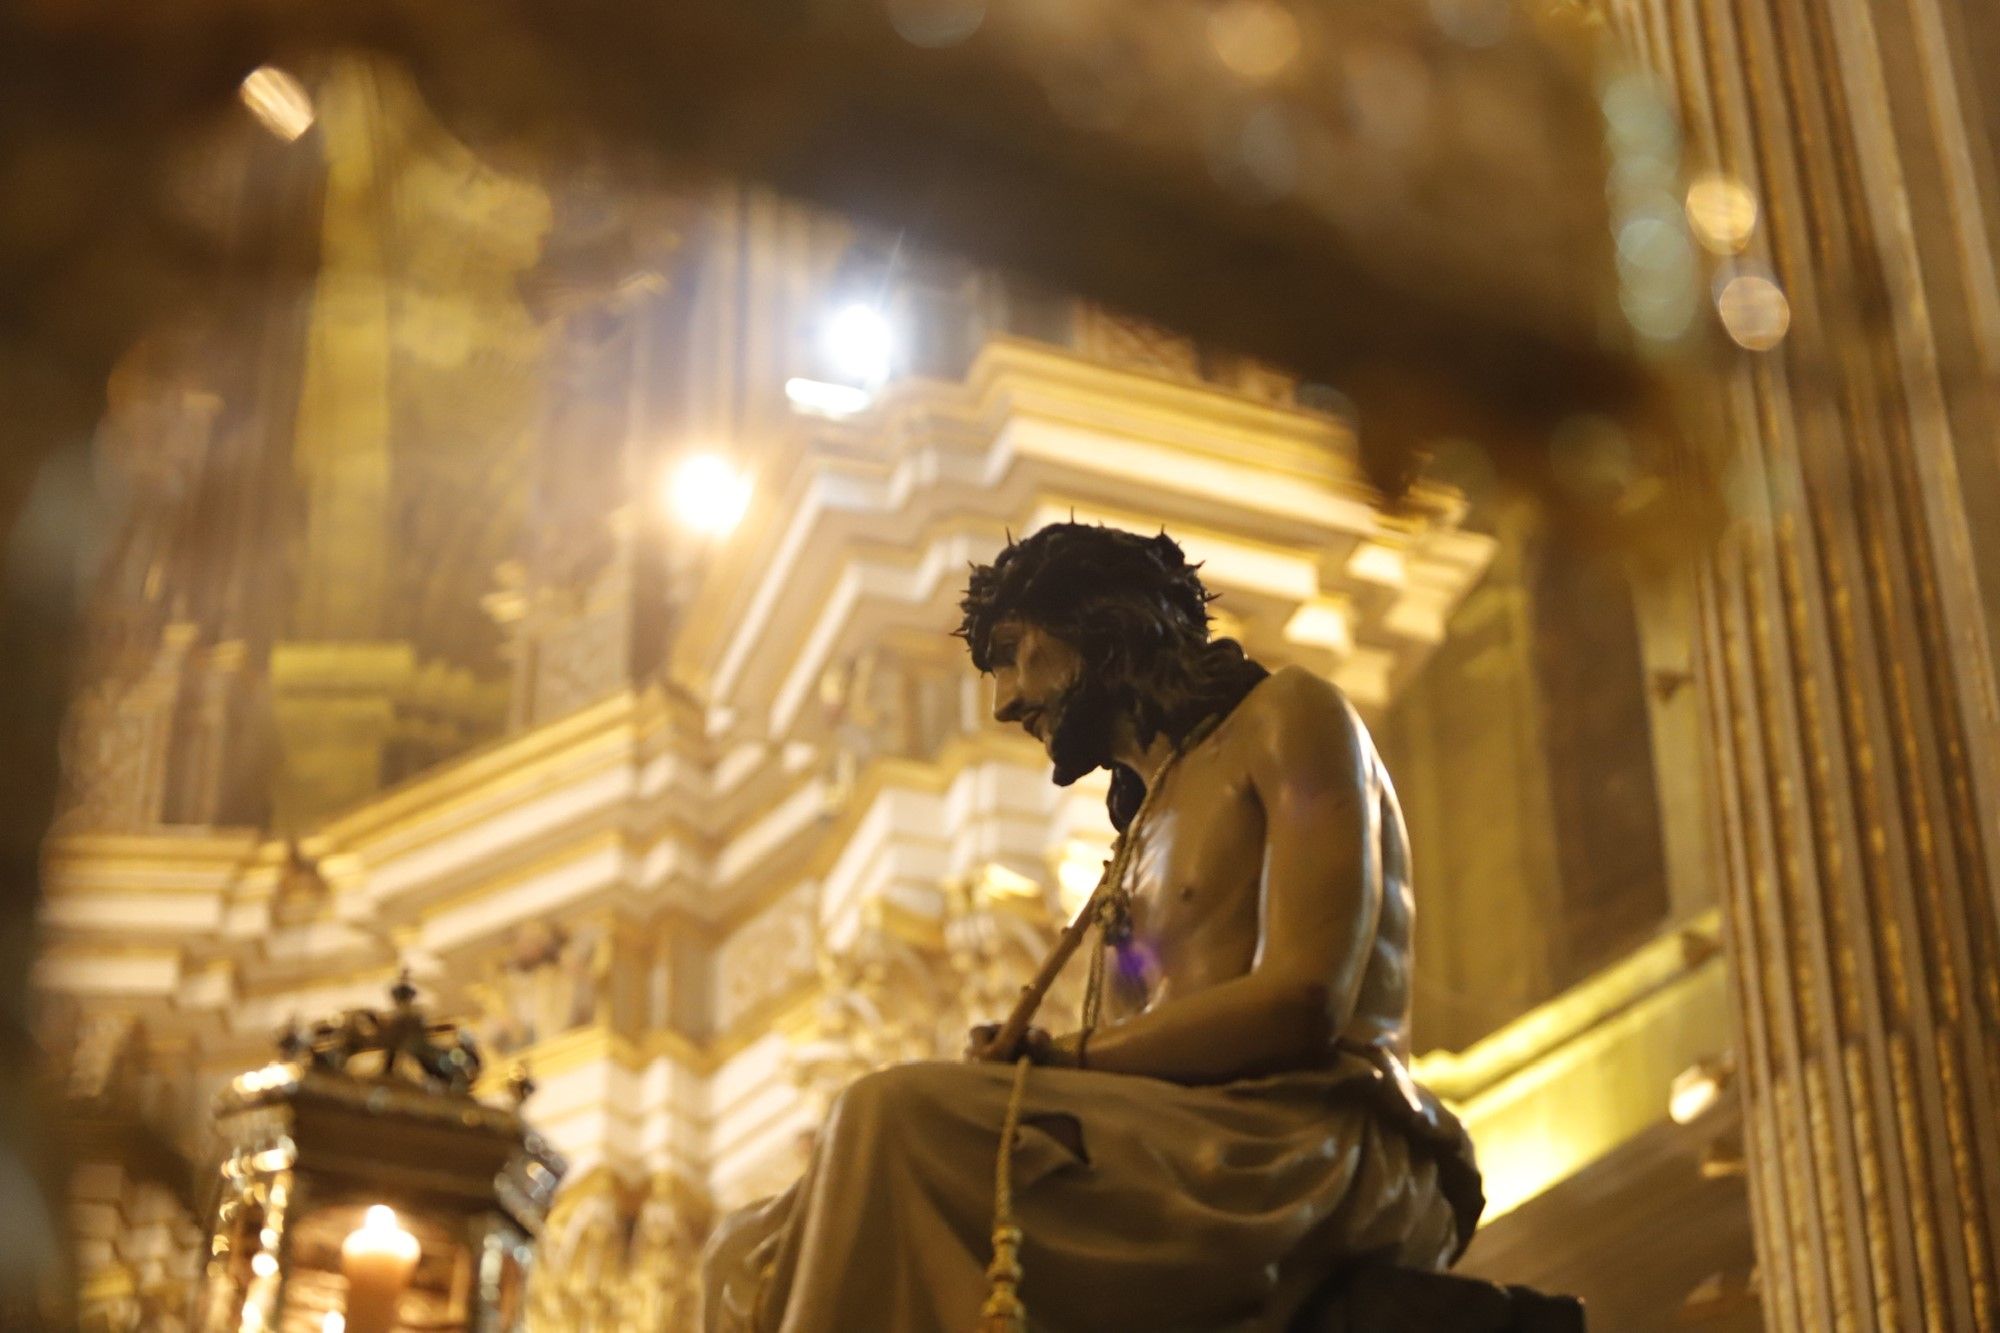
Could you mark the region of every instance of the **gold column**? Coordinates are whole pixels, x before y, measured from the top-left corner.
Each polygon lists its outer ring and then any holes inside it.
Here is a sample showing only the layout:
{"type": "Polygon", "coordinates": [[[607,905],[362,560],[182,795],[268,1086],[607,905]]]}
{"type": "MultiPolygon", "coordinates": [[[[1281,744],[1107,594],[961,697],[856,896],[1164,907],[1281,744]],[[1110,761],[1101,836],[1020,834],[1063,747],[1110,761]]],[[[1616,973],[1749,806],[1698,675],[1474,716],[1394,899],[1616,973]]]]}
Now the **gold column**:
{"type": "Polygon", "coordinates": [[[294,453],[306,494],[304,551],[295,598],[292,635],[303,640],[349,640],[378,634],[388,581],[391,448],[391,276],[387,251],[389,214],[380,149],[388,130],[373,65],[345,58],[332,63],[319,90],[319,130],[326,166],[321,241],[321,269],[314,296],[294,453]]]}
{"type": "Polygon", "coordinates": [[[279,828],[296,829],[377,789],[398,691],[414,666],[410,645],[382,640],[389,583],[391,448],[391,294],[383,165],[378,158],[387,127],[375,66],[361,59],[333,61],[317,93],[326,174],[320,275],[315,290],[294,447],[305,503],[303,543],[288,638],[274,646],[271,664],[274,712],[285,760],[274,794],[274,818],[279,828]]]}
{"type": "Polygon", "coordinates": [[[1790,300],[1791,332],[1773,350],[1749,354],[1725,387],[1736,447],[1730,489],[1737,521],[1702,573],[1696,658],[1708,732],[1717,875],[1731,947],[1765,1309],[1773,1329],[2000,1328],[2000,936],[1994,920],[2000,846],[2000,723],[1992,679],[1991,552],[1981,568],[1975,514],[1992,468],[1992,379],[1994,193],[1976,86],[1943,34],[1967,19],[1952,0],[1607,0],[1604,9],[1680,94],[1693,160],[1747,182],[1764,208],[1744,263],[1765,266],[1790,300]]]}

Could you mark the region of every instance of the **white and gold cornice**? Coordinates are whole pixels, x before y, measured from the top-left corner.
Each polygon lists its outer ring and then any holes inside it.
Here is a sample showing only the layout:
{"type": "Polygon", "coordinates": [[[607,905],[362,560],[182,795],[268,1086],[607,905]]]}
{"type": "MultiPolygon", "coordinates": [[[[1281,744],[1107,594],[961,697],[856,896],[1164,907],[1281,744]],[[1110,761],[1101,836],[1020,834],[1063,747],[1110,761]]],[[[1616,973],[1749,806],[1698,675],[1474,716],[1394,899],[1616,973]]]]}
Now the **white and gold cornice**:
{"type": "Polygon", "coordinates": [[[209,1009],[272,984],[310,987],[353,972],[373,986],[401,948],[443,957],[500,937],[524,920],[605,908],[635,919],[673,913],[716,937],[753,917],[803,879],[832,873],[836,885],[961,871],[991,837],[991,819],[1047,820],[1048,787],[1034,748],[1018,737],[987,731],[952,742],[933,763],[883,756],[866,765],[836,810],[818,772],[799,773],[719,837],[699,836],[633,783],[629,746],[606,745],[604,728],[577,719],[557,726],[565,745],[544,738],[474,759],[501,794],[480,802],[458,774],[444,773],[391,794],[385,811],[359,812],[306,838],[327,883],[328,913],[286,925],[273,921],[274,894],[288,854],[281,843],[244,836],[193,841],[173,836],[75,839],[53,844],[44,926],[64,961],[50,976],[81,976],[77,962],[94,949],[109,960],[145,944],[146,968],[124,961],[95,973],[100,989],[114,980],[162,997],[176,992],[183,969],[223,959],[230,963],[222,993],[209,973],[198,1008],[209,1009]],[[924,864],[919,873],[900,852],[886,863],[854,845],[871,830],[892,830],[924,864]],[[1014,811],[968,791],[996,792],[999,773],[1016,789],[1038,793],[1014,811]],[[957,845],[934,837],[945,820],[965,830],[957,845]]]}
{"type": "Polygon", "coordinates": [[[720,560],[712,585],[729,590],[727,616],[705,592],[676,647],[678,674],[702,681],[726,716],[765,735],[785,735],[814,682],[837,652],[899,630],[947,630],[966,559],[987,558],[1004,533],[1074,508],[1192,531],[1217,555],[1211,573],[1223,592],[1276,603],[1280,628],[1301,607],[1354,617],[1352,641],[1389,660],[1354,674],[1357,687],[1385,695],[1441,636],[1444,615],[1482,573],[1491,553],[1490,539],[1457,530],[1463,503],[1450,492],[1421,490],[1399,518],[1384,517],[1355,465],[1352,441],[1334,422],[1204,386],[1176,383],[1092,362],[1056,348],[1002,338],[988,345],[963,386],[915,382],[896,387],[876,412],[873,433],[823,428],[802,445],[798,462],[768,521],[720,560]]]}

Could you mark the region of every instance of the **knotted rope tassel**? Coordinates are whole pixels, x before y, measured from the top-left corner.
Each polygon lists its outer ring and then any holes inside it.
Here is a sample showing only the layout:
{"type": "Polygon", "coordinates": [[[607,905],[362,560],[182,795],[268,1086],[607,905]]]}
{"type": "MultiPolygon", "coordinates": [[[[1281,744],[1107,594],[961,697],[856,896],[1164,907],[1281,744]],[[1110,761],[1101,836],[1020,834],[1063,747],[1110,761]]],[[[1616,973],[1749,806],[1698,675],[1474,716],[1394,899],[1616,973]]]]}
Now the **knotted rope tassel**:
{"type": "MultiPolygon", "coordinates": [[[[1103,874],[1082,911],[1063,932],[995,1038],[996,1045],[1023,1040],[1038,1007],[1066,962],[1094,931],[1080,1025],[1079,1055],[1099,1021],[1104,975],[1104,953],[1107,943],[1123,944],[1130,931],[1129,898],[1125,887],[1128,867],[1138,844],[1138,834],[1167,778],[1184,753],[1214,730],[1216,717],[1198,724],[1168,757],[1147,788],[1138,808],[1118,839],[1103,874]]],[[[1030,1057],[1018,1057],[997,1154],[993,1256],[988,1268],[989,1292],[975,1333],[1026,1333],[1026,1311],[1018,1293],[1023,1271],[1019,1255],[1022,1233],[1012,1216],[1011,1159],[1022,1107],[1030,1057]]]]}
{"type": "Polygon", "coordinates": [[[995,1224],[992,1237],[993,1257],[987,1270],[989,1293],[977,1326],[977,1333],[1026,1333],[1026,1313],[1018,1289],[1023,1274],[1018,1253],[1023,1234],[1013,1219],[1011,1188],[1011,1156],[1024,1098],[1029,1058],[1024,1055],[1017,1060],[996,1161],[995,1224]]]}

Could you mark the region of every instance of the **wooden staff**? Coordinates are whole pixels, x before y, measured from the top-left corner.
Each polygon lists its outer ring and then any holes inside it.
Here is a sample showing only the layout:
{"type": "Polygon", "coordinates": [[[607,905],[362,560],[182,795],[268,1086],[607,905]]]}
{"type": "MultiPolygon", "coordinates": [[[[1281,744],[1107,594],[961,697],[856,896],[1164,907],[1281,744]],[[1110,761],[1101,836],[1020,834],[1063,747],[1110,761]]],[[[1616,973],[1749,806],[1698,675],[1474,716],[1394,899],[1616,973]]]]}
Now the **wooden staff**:
{"type": "Polygon", "coordinates": [[[1112,892],[1113,872],[1116,862],[1115,858],[1105,860],[1103,873],[1086,903],[1060,935],[1030,981],[1021,987],[1019,999],[988,1045],[989,1057],[1003,1054],[1010,1059],[1024,1038],[1041,1004],[1057,977],[1086,939],[1096,921],[1104,900],[1112,892]]]}

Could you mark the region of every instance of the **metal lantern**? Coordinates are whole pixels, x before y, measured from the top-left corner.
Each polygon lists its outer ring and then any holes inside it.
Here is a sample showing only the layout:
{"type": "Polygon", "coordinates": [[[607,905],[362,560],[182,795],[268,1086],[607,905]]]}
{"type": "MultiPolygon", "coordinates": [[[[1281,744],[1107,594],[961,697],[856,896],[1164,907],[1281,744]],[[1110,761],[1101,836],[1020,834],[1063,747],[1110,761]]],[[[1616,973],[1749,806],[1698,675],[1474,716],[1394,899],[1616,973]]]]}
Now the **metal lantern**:
{"type": "Polygon", "coordinates": [[[532,1086],[518,1070],[509,1083],[512,1106],[494,1106],[472,1095],[482,1064],[469,1036],[451,1024],[426,1021],[406,976],[392,991],[393,1009],[357,1011],[281,1037],[278,1061],[238,1076],[218,1098],[216,1114],[222,1152],[199,1324],[207,1333],[389,1333],[396,1329],[497,1333],[521,1328],[534,1243],[564,1169],[563,1161],[523,1122],[519,1108],[532,1086]]]}

